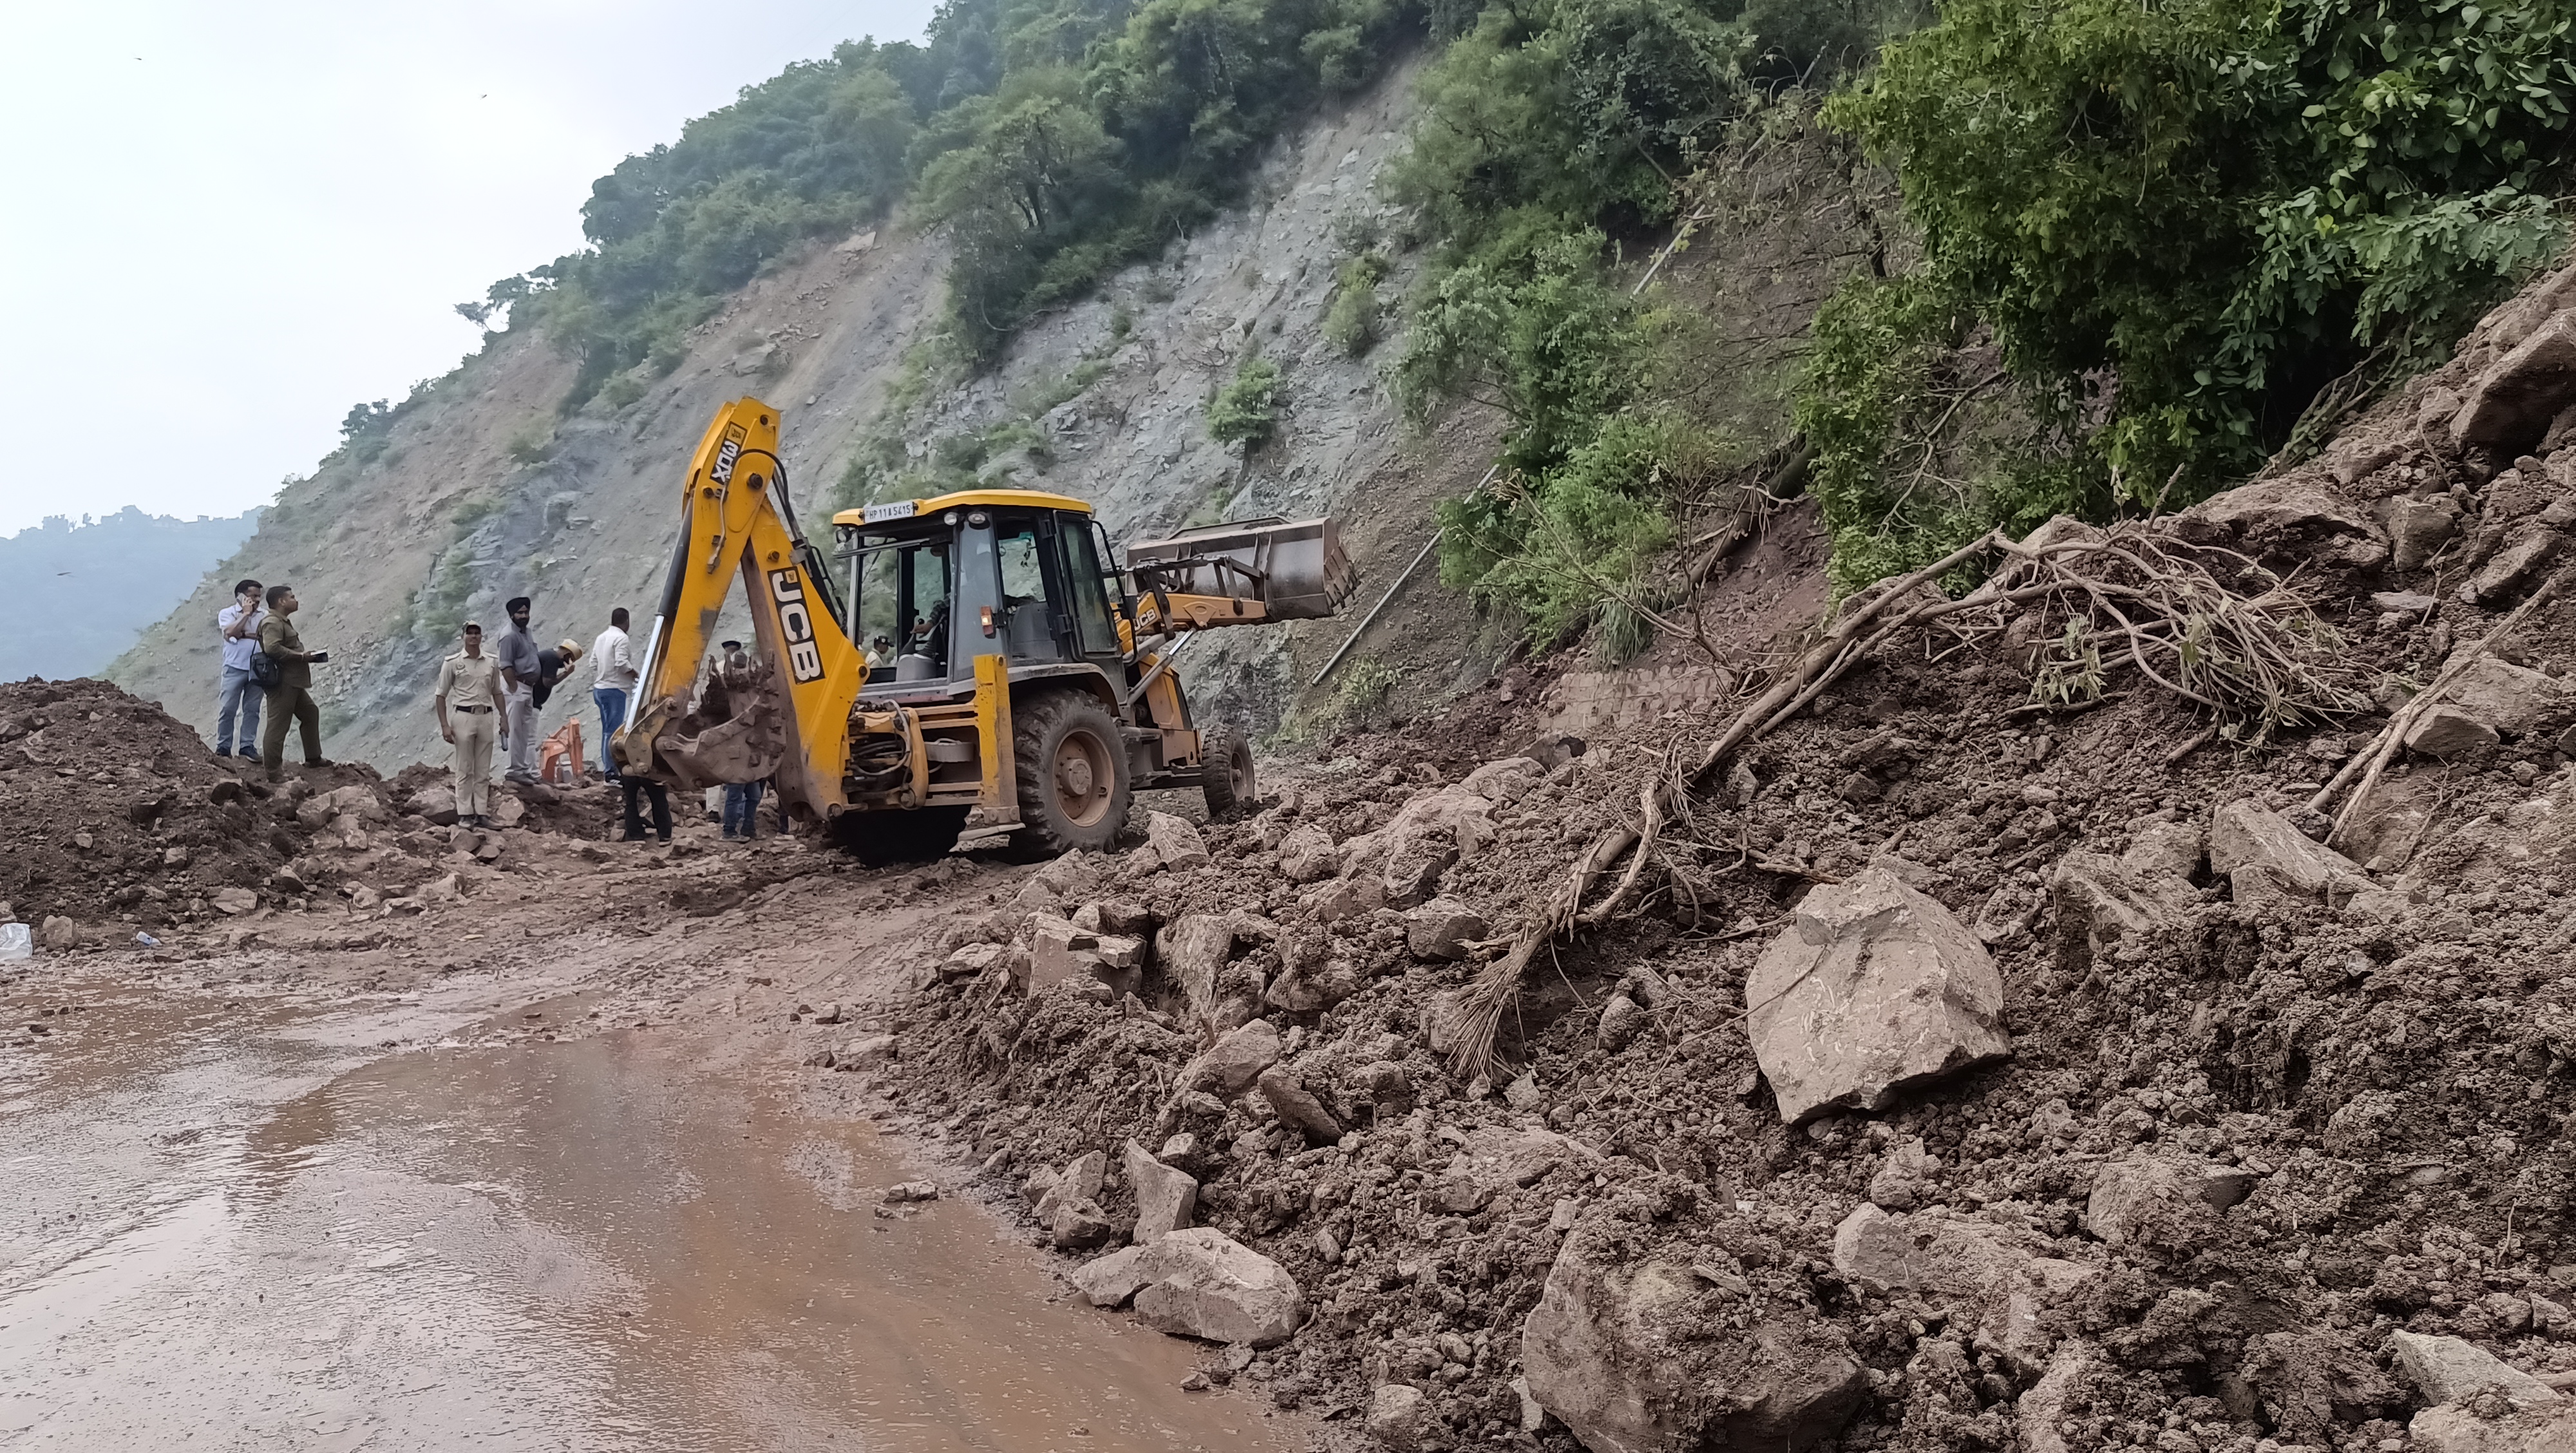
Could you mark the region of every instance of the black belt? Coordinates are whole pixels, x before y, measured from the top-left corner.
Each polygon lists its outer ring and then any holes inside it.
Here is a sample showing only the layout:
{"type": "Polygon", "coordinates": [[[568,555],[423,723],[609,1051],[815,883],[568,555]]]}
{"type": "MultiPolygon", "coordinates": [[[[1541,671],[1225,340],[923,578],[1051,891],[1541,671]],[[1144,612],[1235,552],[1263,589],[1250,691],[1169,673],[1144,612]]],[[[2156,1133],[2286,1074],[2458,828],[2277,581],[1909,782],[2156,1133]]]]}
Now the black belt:
{"type": "Polygon", "coordinates": [[[451,707],[450,710],[462,713],[489,714],[495,709],[489,706],[457,705],[451,707]]]}

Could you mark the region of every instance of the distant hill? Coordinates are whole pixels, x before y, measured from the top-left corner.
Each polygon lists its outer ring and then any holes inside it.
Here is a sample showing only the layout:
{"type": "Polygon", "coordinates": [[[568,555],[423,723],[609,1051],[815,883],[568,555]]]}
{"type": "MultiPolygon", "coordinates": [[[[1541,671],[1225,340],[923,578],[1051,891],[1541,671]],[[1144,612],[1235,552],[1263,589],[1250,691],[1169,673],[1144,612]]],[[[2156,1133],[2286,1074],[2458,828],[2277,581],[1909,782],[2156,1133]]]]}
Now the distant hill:
{"type": "Polygon", "coordinates": [[[35,675],[56,679],[94,675],[133,644],[141,632],[190,596],[206,572],[233,556],[257,528],[260,509],[236,517],[184,519],[146,514],[130,506],[106,518],[51,516],[40,525],[0,539],[0,590],[19,610],[38,606],[40,624],[21,619],[20,629],[0,634],[0,681],[35,675]]]}

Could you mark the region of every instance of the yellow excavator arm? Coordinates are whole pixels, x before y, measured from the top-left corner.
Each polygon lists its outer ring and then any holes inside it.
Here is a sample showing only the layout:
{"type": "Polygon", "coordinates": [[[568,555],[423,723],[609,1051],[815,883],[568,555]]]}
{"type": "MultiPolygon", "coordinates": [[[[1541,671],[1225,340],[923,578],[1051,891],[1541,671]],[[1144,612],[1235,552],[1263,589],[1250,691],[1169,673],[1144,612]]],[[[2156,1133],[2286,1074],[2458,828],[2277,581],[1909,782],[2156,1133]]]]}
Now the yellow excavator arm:
{"type": "Polygon", "coordinates": [[[832,600],[821,557],[798,528],[778,453],[779,411],[746,397],[722,407],[694,452],[682,495],[678,537],[640,671],[638,710],[610,747],[624,772],[684,789],[772,779],[789,814],[804,820],[824,820],[843,807],[851,709],[865,675],[832,600]],[[745,586],[754,640],[749,669],[731,670],[713,654],[720,613],[736,578],[745,586]]]}

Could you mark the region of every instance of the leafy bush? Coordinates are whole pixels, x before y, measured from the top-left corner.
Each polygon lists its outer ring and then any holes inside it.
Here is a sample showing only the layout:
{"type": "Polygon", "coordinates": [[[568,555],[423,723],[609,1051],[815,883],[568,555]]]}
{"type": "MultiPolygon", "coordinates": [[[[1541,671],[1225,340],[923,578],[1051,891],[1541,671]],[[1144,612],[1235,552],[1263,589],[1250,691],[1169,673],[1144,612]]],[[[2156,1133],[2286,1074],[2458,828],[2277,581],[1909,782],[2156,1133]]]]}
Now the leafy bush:
{"type": "Polygon", "coordinates": [[[1336,288],[1321,327],[1326,340],[1349,357],[1364,356],[1377,342],[1382,310],[1376,289],[1389,270],[1389,260],[1382,254],[1371,249],[1345,259],[1337,274],[1336,288]]]}
{"type": "Polygon", "coordinates": [[[2278,449],[2329,383],[2393,375],[2438,355],[2478,311],[2563,241],[2550,199],[2562,186],[2569,97],[2576,94],[2576,7],[2559,0],[2470,5],[2444,0],[1951,0],[1937,25],[1888,46],[1876,75],[1837,98],[1827,114],[1900,172],[1907,209],[1926,242],[1921,273],[1896,285],[1858,282],[1821,323],[1801,416],[1812,434],[1838,552],[1895,567],[1933,557],[1974,530],[2072,503],[2098,515],[2114,501],[2188,503],[2278,449]],[[1910,490],[1890,469],[1930,420],[1908,371],[1978,329],[1989,330],[2025,403],[2061,443],[2049,468],[1995,474],[1951,490],[1910,490]]]}
{"type": "Polygon", "coordinates": [[[1281,373],[1277,364],[1265,358],[1249,357],[1239,366],[1234,377],[1218,390],[1207,409],[1211,437],[1221,444],[1242,441],[1248,451],[1256,451],[1276,433],[1281,373]]]}

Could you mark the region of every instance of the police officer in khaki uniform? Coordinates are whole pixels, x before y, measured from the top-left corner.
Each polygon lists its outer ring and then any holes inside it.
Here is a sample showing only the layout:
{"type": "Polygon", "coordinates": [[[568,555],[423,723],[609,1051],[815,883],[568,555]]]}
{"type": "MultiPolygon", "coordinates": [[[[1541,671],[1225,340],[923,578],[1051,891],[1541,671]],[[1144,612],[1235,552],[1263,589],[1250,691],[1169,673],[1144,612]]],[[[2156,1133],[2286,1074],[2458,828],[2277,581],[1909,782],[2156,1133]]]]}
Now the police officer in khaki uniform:
{"type": "Polygon", "coordinates": [[[505,692],[497,662],[482,653],[482,632],[479,624],[469,622],[462,627],[462,651],[444,659],[437,680],[434,708],[443,740],[451,744],[455,803],[460,822],[479,828],[486,824],[489,770],[505,692]]]}

